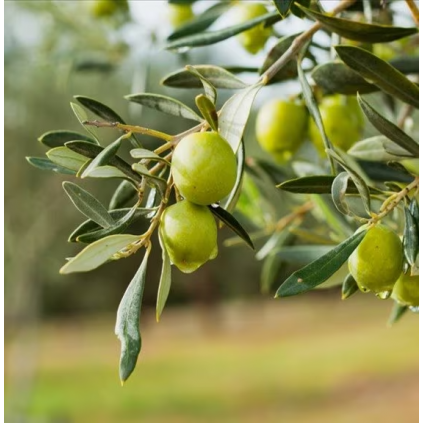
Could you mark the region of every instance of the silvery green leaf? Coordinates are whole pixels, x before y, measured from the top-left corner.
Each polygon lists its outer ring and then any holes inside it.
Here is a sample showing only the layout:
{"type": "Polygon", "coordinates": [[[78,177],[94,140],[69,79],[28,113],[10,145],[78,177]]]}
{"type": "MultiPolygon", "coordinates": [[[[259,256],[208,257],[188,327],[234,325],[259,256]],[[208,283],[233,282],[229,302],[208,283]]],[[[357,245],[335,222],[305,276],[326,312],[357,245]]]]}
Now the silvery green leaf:
{"type": "Polygon", "coordinates": [[[66,147],[57,147],[50,150],[46,153],[47,157],[55,164],[73,171],[78,172],[82,166],[83,166],[90,160],[85,157],[71,150],[66,147]]]}
{"type": "Polygon", "coordinates": [[[171,283],[171,264],[169,256],[159,233],[159,238],[160,244],[162,251],[162,267],[160,280],[158,290],[157,296],[156,311],[156,319],[158,322],[165,306],[170,291],[171,283]]]}

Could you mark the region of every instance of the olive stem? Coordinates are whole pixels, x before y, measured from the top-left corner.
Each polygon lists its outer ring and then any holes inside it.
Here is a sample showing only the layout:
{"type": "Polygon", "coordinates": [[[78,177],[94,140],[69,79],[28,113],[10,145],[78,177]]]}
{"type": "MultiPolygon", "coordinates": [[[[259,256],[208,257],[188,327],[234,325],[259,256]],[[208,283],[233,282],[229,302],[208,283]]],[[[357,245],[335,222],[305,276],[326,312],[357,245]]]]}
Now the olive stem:
{"type": "Polygon", "coordinates": [[[407,5],[409,9],[416,24],[419,25],[419,10],[414,2],[414,0],[406,0],[407,5]]]}
{"type": "Polygon", "coordinates": [[[380,213],[372,217],[369,221],[370,224],[375,224],[387,215],[396,208],[399,204],[410,192],[412,190],[419,187],[419,177],[416,177],[413,182],[412,182],[402,190],[393,196],[390,196],[383,204],[380,210],[380,213]]]}
{"type": "MultiPolygon", "coordinates": [[[[303,33],[295,38],[288,50],[262,75],[259,81],[265,85],[267,85],[283,67],[287,65],[300,51],[303,46],[309,41],[318,30],[322,28],[321,22],[316,22],[313,26],[303,33]]],[[[351,6],[357,0],[343,0],[338,6],[334,8],[331,14],[335,15],[351,6]]]]}

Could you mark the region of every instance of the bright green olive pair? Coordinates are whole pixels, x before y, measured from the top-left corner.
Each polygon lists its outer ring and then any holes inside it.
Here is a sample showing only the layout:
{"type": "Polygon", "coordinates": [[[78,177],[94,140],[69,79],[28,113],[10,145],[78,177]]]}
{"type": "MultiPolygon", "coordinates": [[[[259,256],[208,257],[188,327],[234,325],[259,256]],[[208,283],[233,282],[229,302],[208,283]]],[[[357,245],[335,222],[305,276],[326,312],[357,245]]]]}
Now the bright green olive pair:
{"type": "Polygon", "coordinates": [[[235,155],[229,144],[218,134],[214,132],[204,132],[189,135],[181,140],[175,148],[172,159],[171,171],[174,183],[184,200],[167,208],[164,212],[161,219],[160,232],[163,242],[172,262],[183,272],[190,273],[194,271],[207,261],[216,257],[217,253],[217,226],[212,213],[207,206],[216,203],[228,195],[236,182],[237,165],[235,155]]]}
{"type": "MultiPolygon", "coordinates": [[[[272,100],[264,105],[259,111],[256,123],[256,138],[263,149],[272,155],[277,162],[283,163],[290,159],[303,143],[307,137],[307,133],[321,156],[325,155],[324,143],[319,131],[313,119],[309,115],[306,107],[302,102],[293,101],[272,100]]],[[[333,145],[345,151],[361,138],[364,122],[361,110],[355,98],[339,95],[324,97],[319,107],[326,134],[333,145]]]]}

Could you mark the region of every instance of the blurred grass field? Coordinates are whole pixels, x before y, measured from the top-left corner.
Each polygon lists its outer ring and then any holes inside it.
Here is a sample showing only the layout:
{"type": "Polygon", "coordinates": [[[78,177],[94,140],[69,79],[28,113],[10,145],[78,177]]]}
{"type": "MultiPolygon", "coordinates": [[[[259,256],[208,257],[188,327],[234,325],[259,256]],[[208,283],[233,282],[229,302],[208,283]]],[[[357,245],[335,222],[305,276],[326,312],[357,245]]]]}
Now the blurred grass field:
{"type": "Polygon", "coordinates": [[[418,421],[418,320],[416,315],[407,315],[392,329],[385,326],[392,302],[361,295],[342,303],[336,296],[323,297],[312,295],[279,301],[270,300],[248,303],[230,303],[211,309],[194,307],[166,310],[159,325],[154,320],[154,310],[145,310],[142,318],[143,348],[136,371],[122,388],[119,383],[117,369],[119,354],[119,344],[113,332],[114,316],[51,321],[38,328],[32,339],[38,339],[37,344],[31,344],[31,334],[11,337],[6,342],[6,413],[12,422],[17,415],[25,417],[18,421],[62,423],[71,422],[135,423],[252,422],[354,423],[359,422],[409,423],[418,421]],[[32,359],[33,367],[28,387],[22,391],[18,381],[24,355],[32,359]]]}

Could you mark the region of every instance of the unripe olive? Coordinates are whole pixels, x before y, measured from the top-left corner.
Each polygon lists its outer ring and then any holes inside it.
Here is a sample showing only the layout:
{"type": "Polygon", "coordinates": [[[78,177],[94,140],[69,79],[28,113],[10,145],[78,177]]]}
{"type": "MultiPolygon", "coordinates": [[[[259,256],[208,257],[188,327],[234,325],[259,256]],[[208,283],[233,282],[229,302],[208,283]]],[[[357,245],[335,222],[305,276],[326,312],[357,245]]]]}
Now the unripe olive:
{"type": "Polygon", "coordinates": [[[196,204],[203,205],[208,205],[219,201],[229,194],[235,184],[237,171],[237,165],[235,155],[228,142],[215,132],[204,132],[189,135],[182,139],[176,147],[173,154],[171,170],[175,184],[178,189],[184,198],[196,204]]]}
{"type": "Polygon", "coordinates": [[[399,303],[403,305],[417,307],[415,306],[419,306],[419,275],[413,276],[407,274],[401,274],[400,278],[399,278],[395,284],[391,297],[399,303]]]}
{"type": "Polygon", "coordinates": [[[106,17],[111,16],[120,11],[128,11],[128,4],[126,0],[97,0],[92,3],[91,11],[94,16],[99,17],[106,17]]]}
{"type": "MultiPolygon", "coordinates": [[[[355,97],[339,95],[324,97],[319,107],[326,134],[332,144],[342,150],[346,151],[361,138],[362,132],[364,128],[364,120],[362,112],[355,97]]],[[[311,140],[320,154],[324,156],[324,143],[319,131],[313,119],[310,116],[309,135],[311,140]]]]}
{"type": "Polygon", "coordinates": [[[197,205],[185,200],[166,208],[161,218],[160,229],[160,234],[171,261],[175,265],[184,273],[190,273],[196,270],[207,261],[213,259],[217,256],[217,226],[213,215],[207,207],[197,205]]]}
{"type": "Polygon", "coordinates": [[[389,291],[393,289],[395,283],[401,274],[403,263],[403,248],[402,243],[398,235],[392,230],[380,224],[368,230],[362,241],[349,258],[348,264],[350,273],[353,276],[361,290],[365,291],[369,290],[378,293],[389,291]]]}
{"type": "Polygon", "coordinates": [[[307,133],[307,121],[308,117],[307,108],[302,104],[290,101],[272,100],[264,105],[259,111],[256,122],[256,136],[259,143],[263,149],[271,154],[277,161],[282,162],[290,159],[304,141],[307,133]]]}
{"type": "MultiPolygon", "coordinates": [[[[265,28],[263,23],[252,28],[237,35],[237,39],[244,48],[251,54],[255,54],[263,48],[272,32],[271,28],[265,28]]],[[[233,24],[240,24],[268,13],[267,8],[262,4],[245,1],[237,4],[234,8],[234,20],[233,24]]]]}
{"type": "Polygon", "coordinates": [[[175,29],[183,25],[191,20],[194,16],[192,8],[190,4],[174,4],[170,3],[168,6],[168,14],[169,20],[173,28],[175,29]]]}

